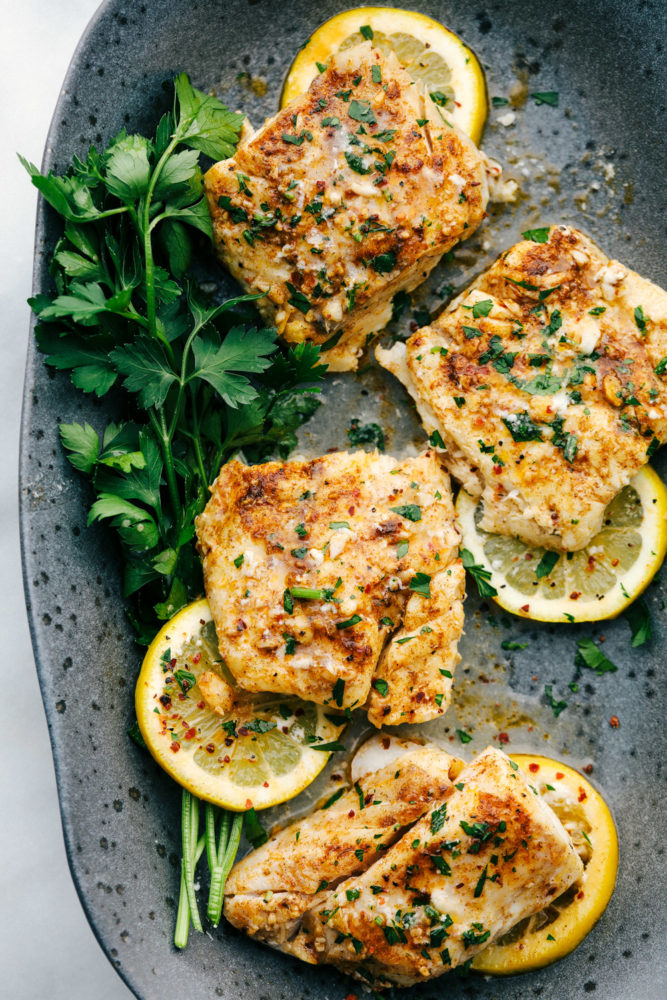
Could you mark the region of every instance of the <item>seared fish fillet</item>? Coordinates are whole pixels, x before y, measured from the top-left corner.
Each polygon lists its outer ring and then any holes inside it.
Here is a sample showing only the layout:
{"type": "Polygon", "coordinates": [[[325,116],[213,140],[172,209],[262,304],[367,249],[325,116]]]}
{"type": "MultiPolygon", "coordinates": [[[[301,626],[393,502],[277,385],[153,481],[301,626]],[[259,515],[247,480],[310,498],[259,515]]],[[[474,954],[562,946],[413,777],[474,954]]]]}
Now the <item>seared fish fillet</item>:
{"type": "Polygon", "coordinates": [[[235,866],[228,882],[225,913],[234,925],[271,944],[312,963],[329,963],[374,987],[411,985],[434,978],[466,962],[525,917],[540,911],[583,875],[583,865],[563,825],[503,752],[490,747],[466,767],[431,748],[407,752],[381,771],[360,778],[361,794],[346,793],[345,800],[292,826],[235,866]],[[419,758],[419,766],[431,767],[436,797],[424,807],[418,770],[415,774],[414,813],[422,817],[409,822],[406,810],[391,829],[400,834],[387,849],[366,851],[375,841],[370,813],[355,811],[349,832],[347,807],[373,792],[373,799],[393,794],[419,758]],[[357,869],[332,867],[332,862],[345,855],[342,837],[350,853],[353,843],[363,844],[357,869]],[[333,880],[325,889],[324,883],[334,871],[333,880]],[[360,830],[362,817],[369,826],[360,830]]]}
{"type": "Polygon", "coordinates": [[[488,198],[487,161],[467,136],[448,124],[420,87],[412,82],[393,54],[385,56],[368,42],[337,54],[303,97],[298,98],[240,143],[234,157],[213,166],[204,178],[219,259],[249,292],[267,292],[257,304],[267,322],[277,325],[279,334],[292,343],[307,341],[322,345],[331,370],[353,370],[369,337],[383,328],[391,317],[392,298],[400,289],[414,289],[454,244],[472,234],[483,219],[488,198]]]}
{"type": "Polygon", "coordinates": [[[388,456],[361,452],[332,454],[311,461],[275,462],[249,467],[235,461],[223,466],[197,527],[207,594],[224,659],[241,686],[251,691],[292,693],[310,701],[342,707],[364,706],[376,675],[368,716],[374,724],[422,721],[444,713],[449,702],[453,670],[459,659],[457,644],[463,625],[464,570],[457,556],[458,540],[448,478],[434,449],[400,463],[388,456]]]}
{"type": "Polygon", "coordinates": [[[544,244],[526,240],[512,247],[432,324],[417,331],[407,343],[376,352],[379,361],[402,381],[416,401],[426,432],[440,437],[445,465],[469,493],[484,500],[482,529],[523,539],[527,544],[565,550],[582,549],[600,529],[605,508],[667,438],[667,293],[614,260],[610,260],[586,236],[571,227],[554,226],[544,244]]]}
{"type": "Polygon", "coordinates": [[[234,866],[226,883],[224,912],[228,921],[251,936],[311,963],[318,962],[311,938],[301,932],[302,915],[310,908],[320,906],[330,888],[368,868],[378,856],[399,838],[405,829],[450,791],[464,763],[435,747],[423,747],[403,741],[398,761],[393,756],[390,738],[382,737],[389,751],[383,754],[380,747],[375,758],[389,757],[389,762],[373,772],[358,777],[353,786],[332,803],[293,823],[234,866]]]}

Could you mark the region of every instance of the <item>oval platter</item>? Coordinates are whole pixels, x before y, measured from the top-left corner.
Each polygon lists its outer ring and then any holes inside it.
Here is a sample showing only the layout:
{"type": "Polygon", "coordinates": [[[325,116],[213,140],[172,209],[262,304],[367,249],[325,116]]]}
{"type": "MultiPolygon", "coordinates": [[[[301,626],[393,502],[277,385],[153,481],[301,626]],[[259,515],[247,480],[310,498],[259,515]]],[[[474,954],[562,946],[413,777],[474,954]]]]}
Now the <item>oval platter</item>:
{"type": "MultiPolygon", "coordinates": [[[[25,386],[21,470],[21,522],[25,589],[37,667],[52,742],[68,858],[83,907],[103,949],[137,998],[155,1000],[178,992],[202,1000],[224,997],[343,999],[356,987],[331,969],[313,969],[248,941],[223,923],[214,933],[193,936],[185,953],[175,952],[172,940],[179,875],[180,791],[127,736],[141,656],[124,616],[116,554],[105,530],[85,527],[89,499],[86,485],[67,464],[56,436],[58,421],[85,420],[99,428],[109,406],[82,398],[65,377],[47,372],[31,339],[25,386]]],[[[665,732],[660,650],[665,640],[665,586],[658,578],[646,592],[655,630],[651,643],[633,651],[623,618],[601,627],[543,626],[512,620],[470,596],[453,708],[434,735],[451,740],[458,724],[474,734],[466,751],[479,751],[502,732],[513,751],[534,750],[588,766],[614,810],[622,847],[618,885],[606,914],[579,949],[554,967],[506,980],[450,978],[402,993],[407,998],[432,996],[558,1000],[593,995],[610,1000],[659,997],[665,978],[663,932],[667,916],[667,895],[659,893],[663,855],[665,732]],[[545,682],[567,692],[577,638],[605,636],[605,652],[619,668],[613,676],[586,676],[557,720],[541,698],[545,682]],[[502,640],[527,642],[525,650],[503,651],[502,640]]],[[[420,9],[455,30],[475,49],[486,70],[490,96],[558,90],[558,109],[527,99],[509,125],[499,122],[503,108],[491,111],[482,146],[520,180],[523,196],[515,210],[497,211],[450,265],[441,265],[419,304],[430,308],[439,282],[461,286],[531,225],[568,221],[588,232],[606,252],[664,285],[662,170],[665,79],[661,52],[665,23],[662,4],[575,0],[551,8],[532,2],[470,4],[433,0],[426,6],[405,0],[403,7],[420,9]]],[[[258,123],[276,110],[285,73],[299,46],[324,19],[346,7],[338,2],[299,0],[148,0],[144,3],[104,2],[79,44],[58,100],[42,168],[58,171],[92,143],[102,146],[120,129],[151,131],[169,100],[169,81],[180,70],[258,123]]],[[[403,392],[372,366],[365,374],[331,377],[315,425],[302,433],[301,450],[314,454],[342,443],[351,413],[390,428],[388,449],[400,455],[419,441],[419,427],[403,392]]],[[[58,233],[57,221],[41,202],[37,219],[34,294],[49,290],[48,259],[58,233]]],[[[221,292],[231,292],[232,282],[213,267],[211,273],[221,292]]],[[[664,479],[664,455],[655,462],[664,479]]]]}

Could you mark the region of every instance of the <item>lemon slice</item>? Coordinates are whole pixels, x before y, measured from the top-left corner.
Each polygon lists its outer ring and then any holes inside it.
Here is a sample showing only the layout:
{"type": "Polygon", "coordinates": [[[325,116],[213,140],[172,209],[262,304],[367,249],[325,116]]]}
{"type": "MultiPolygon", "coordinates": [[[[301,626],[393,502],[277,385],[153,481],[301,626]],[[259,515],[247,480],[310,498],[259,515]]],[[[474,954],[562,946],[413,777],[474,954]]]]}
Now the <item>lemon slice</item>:
{"type": "Polygon", "coordinates": [[[538,791],[552,808],[568,831],[584,864],[583,877],[544,910],[522,921],[473,959],[472,967],[481,973],[507,975],[536,969],[563,957],[575,948],[589,932],[605,910],[614,889],[618,865],[618,842],[614,821],[604,800],[585,778],[571,768],[555,760],[537,755],[516,754],[511,756],[528,778],[529,783],[538,791]]]}
{"type": "Polygon", "coordinates": [[[322,707],[290,696],[251,694],[238,688],[222,660],[208,603],[205,599],[187,606],[165,625],[149,647],[138,678],[135,697],[138,724],[146,745],[159,765],[180,784],[196,796],[230,810],[263,809],[294,797],[313,781],[329,759],[330,752],[312,748],[334,742],[343,728],[326,718],[322,707]]]}
{"type": "Polygon", "coordinates": [[[456,504],[457,521],[462,537],[462,547],[470,552],[476,565],[490,573],[487,583],[498,592],[494,600],[507,611],[529,619],[554,622],[563,621],[586,622],[615,617],[643,591],[662,564],[667,546],[667,490],[658,476],[649,466],[645,466],[607,507],[601,530],[584,549],[573,553],[551,553],[543,548],[532,548],[514,538],[484,532],[479,526],[482,514],[481,505],[461,489],[456,504]]]}
{"type": "Polygon", "coordinates": [[[281,107],[305,93],[314,78],[334,53],[370,39],[374,45],[385,53],[393,51],[402,65],[413,79],[423,84],[441,107],[446,118],[479,143],[487,112],[486,88],[483,72],[473,52],[458,36],[430,17],[412,11],[383,7],[362,7],[338,14],[318,28],[297,55],[288,73],[281,97],[281,107]]]}

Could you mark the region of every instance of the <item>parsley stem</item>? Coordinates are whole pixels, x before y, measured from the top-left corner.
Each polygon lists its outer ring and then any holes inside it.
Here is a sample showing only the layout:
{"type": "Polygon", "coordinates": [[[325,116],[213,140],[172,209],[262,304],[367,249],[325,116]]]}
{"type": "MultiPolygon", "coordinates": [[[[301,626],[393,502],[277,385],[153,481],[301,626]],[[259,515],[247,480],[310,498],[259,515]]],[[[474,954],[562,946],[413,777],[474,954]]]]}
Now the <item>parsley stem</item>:
{"type": "Polygon", "coordinates": [[[144,245],[146,298],[148,326],[151,335],[163,341],[167,347],[171,358],[173,353],[170,343],[162,333],[158,331],[157,325],[154,276],[154,263],[152,249],[150,210],[153,195],[155,188],[165,164],[179,142],[179,138],[174,136],[158,161],[152,174],[144,202],[142,226],[144,245]]]}
{"type": "Polygon", "coordinates": [[[171,437],[167,429],[164,411],[161,407],[158,418],[153,410],[149,410],[149,418],[163,454],[168,486],[175,524],[179,524],[181,512],[181,503],[171,447],[171,437]]]}
{"type": "Polygon", "coordinates": [[[199,800],[184,789],[182,795],[182,855],[181,864],[182,876],[185,881],[186,894],[193,926],[198,932],[203,930],[199,914],[194,886],[195,858],[198,841],[199,819],[199,800]]]}
{"type": "Polygon", "coordinates": [[[243,826],[244,813],[236,813],[230,827],[230,818],[229,813],[224,813],[222,819],[217,861],[217,865],[211,871],[211,878],[207,914],[213,925],[217,927],[220,920],[224,898],[224,889],[228,875],[237,853],[243,826]]]}
{"type": "MultiPolygon", "coordinates": [[[[187,946],[189,933],[190,917],[190,913],[185,882],[182,870],[180,886],[179,900],[174,938],[174,946],[182,950],[187,946]]],[[[195,856],[195,864],[198,862],[205,848],[205,836],[202,835],[198,841],[195,856]]]]}

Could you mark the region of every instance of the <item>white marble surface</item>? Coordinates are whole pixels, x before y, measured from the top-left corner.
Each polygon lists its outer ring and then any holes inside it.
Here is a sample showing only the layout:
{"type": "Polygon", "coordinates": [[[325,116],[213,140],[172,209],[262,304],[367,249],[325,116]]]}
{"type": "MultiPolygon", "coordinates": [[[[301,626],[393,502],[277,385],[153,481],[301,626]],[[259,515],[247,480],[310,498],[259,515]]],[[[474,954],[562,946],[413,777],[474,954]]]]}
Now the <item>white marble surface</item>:
{"type": "Polygon", "coordinates": [[[0,663],[5,708],[0,745],[0,772],[2,776],[2,804],[0,812],[0,942],[1,996],[25,1000],[127,1000],[132,996],[104,957],[85,919],[69,873],[64,850],[49,741],[30,646],[21,581],[17,516],[17,468],[21,393],[28,328],[28,309],[25,303],[30,291],[36,194],[16,158],[16,150],[39,164],[55,101],[75,45],[98,4],[97,0],[3,0],[0,51],[3,76],[0,104],[0,175],[4,194],[0,240],[0,315],[3,321],[0,342],[0,406],[5,474],[0,478],[0,610],[4,651],[0,663]]]}

